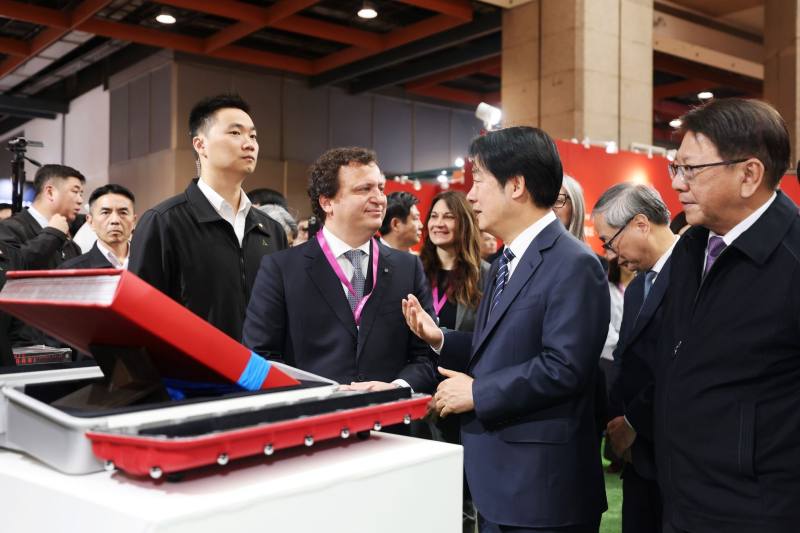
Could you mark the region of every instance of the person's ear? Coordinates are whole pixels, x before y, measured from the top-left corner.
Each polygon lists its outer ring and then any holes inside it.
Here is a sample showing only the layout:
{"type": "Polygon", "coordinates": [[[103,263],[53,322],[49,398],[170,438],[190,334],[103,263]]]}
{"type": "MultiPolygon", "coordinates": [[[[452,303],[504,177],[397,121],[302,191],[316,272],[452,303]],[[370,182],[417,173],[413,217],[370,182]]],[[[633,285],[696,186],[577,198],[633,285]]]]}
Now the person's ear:
{"type": "Polygon", "coordinates": [[[333,214],[333,199],[325,196],[320,195],[319,198],[319,204],[328,217],[333,214]]]}
{"type": "Polygon", "coordinates": [[[750,198],[755,194],[762,185],[765,179],[765,169],[763,164],[758,158],[751,158],[742,163],[742,173],[740,189],[740,194],[742,198],[750,198]]]}

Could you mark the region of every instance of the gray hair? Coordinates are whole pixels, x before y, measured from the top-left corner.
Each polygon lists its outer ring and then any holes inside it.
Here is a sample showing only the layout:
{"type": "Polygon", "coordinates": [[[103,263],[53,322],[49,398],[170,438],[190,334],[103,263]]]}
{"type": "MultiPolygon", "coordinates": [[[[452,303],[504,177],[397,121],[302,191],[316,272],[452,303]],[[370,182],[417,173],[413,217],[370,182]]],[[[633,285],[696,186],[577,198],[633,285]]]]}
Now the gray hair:
{"type": "Polygon", "coordinates": [[[620,228],[624,226],[636,215],[643,214],[651,222],[660,225],[668,225],[670,221],[670,213],[658,191],[649,186],[630,183],[622,183],[613,186],[603,193],[593,208],[592,216],[603,214],[606,224],[613,228],[620,228]]]}
{"type": "Polygon", "coordinates": [[[276,221],[282,226],[287,236],[291,236],[293,239],[297,237],[298,231],[298,227],[297,223],[288,211],[281,206],[274,204],[268,204],[257,207],[257,208],[276,221]]]}
{"type": "Polygon", "coordinates": [[[570,176],[565,174],[563,177],[562,185],[565,189],[570,199],[572,206],[572,216],[567,230],[574,236],[581,241],[585,240],[584,220],[585,216],[585,202],[582,187],[577,180],[570,176]]]}

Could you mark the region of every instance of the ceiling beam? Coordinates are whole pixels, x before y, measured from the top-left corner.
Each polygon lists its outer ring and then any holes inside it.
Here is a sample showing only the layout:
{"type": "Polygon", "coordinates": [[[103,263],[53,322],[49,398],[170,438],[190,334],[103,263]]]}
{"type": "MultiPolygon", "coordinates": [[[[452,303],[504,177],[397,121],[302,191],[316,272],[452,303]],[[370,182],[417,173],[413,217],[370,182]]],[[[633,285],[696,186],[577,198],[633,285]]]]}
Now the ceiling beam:
{"type": "Polygon", "coordinates": [[[711,90],[719,86],[716,83],[702,79],[688,79],[680,81],[656,86],[653,86],[653,99],[657,101],[666,98],[688,95],[695,96],[698,92],[711,90]]]}
{"type": "Polygon", "coordinates": [[[69,18],[67,13],[55,9],[40,7],[25,3],[9,0],[2,0],[0,3],[0,17],[56,28],[67,28],[69,25],[69,18]]]}
{"type": "Polygon", "coordinates": [[[464,23],[464,20],[446,15],[437,15],[408,26],[396,29],[383,37],[383,46],[376,50],[370,50],[353,47],[329,55],[314,61],[314,73],[321,73],[365,58],[390,49],[395,48],[444,31],[464,23]]]}
{"type": "Polygon", "coordinates": [[[653,63],[653,69],[689,79],[702,79],[739,90],[748,95],[753,96],[761,95],[763,88],[763,81],[736,74],[663,53],[654,52],[653,63]]]}
{"type": "Polygon", "coordinates": [[[307,60],[244,47],[230,45],[209,53],[204,51],[205,44],[203,39],[178,34],[154,29],[97,19],[93,19],[81,25],[79,29],[97,35],[153,46],[209,56],[232,61],[308,75],[312,72],[311,62],[307,60]]]}
{"type": "Polygon", "coordinates": [[[350,93],[360,93],[402,83],[443,72],[457,67],[496,56],[501,53],[501,38],[499,34],[484,38],[479,42],[451,50],[447,50],[412,63],[386,70],[351,84],[350,93]]]}
{"type": "Polygon", "coordinates": [[[466,21],[471,20],[473,11],[472,6],[468,0],[399,0],[403,3],[426,9],[466,21]]]}
{"type": "Polygon", "coordinates": [[[0,38],[0,53],[2,53],[13,56],[26,56],[30,55],[30,45],[22,40],[10,38],[0,38]]]}
{"type": "Polygon", "coordinates": [[[457,89],[438,85],[436,86],[430,86],[406,89],[408,93],[447,101],[476,106],[482,102],[485,102],[494,105],[499,105],[500,99],[500,94],[496,92],[490,93],[483,93],[472,91],[457,89]]]}
{"type": "Polygon", "coordinates": [[[658,113],[665,117],[670,119],[679,117],[687,113],[690,109],[690,107],[686,105],[666,100],[663,100],[653,103],[653,109],[654,113],[658,113]]]}
{"type": "Polygon", "coordinates": [[[312,88],[346,81],[373,71],[380,70],[418,58],[423,56],[489,35],[500,31],[502,22],[501,13],[497,12],[477,18],[471,22],[417,41],[370,57],[311,77],[309,83],[312,88]]]}
{"type": "MultiPolygon", "coordinates": [[[[280,0],[268,8],[263,8],[235,0],[229,0],[222,2],[215,0],[163,0],[162,3],[189,10],[215,15],[237,21],[205,39],[205,52],[212,52],[243,38],[266,27],[271,26],[317,3],[320,0],[280,0]]],[[[341,27],[341,31],[349,31],[347,27],[341,27]]]]}
{"type": "MultiPolygon", "coordinates": [[[[109,4],[111,0],[84,0],[73,9],[65,13],[67,22],[67,27],[50,27],[38,33],[31,43],[28,56],[7,57],[0,65],[0,78],[8,74],[52,44],[60,39],[75,28],[91,18],[99,11],[109,4]]],[[[57,10],[50,10],[53,18],[56,18],[56,14],[61,12],[57,10]]]]}
{"type": "Polygon", "coordinates": [[[472,74],[479,73],[498,68],[501,64],[501,59],[499,53],[497,56],[486,59],[451,69],[419,79],[406,85],[406,90],[412,90],[430,86],[437,85],[444,82],[462,78],[472,74]]]}
{"type": "Polygon", "coordinates": [[[296,15],[274,22],[271,26],[277,29],[350,45],[371,50],[381,50],[383,46],[382,36],[376,33],[357,29],[337,24],[328,23],[320,20],[296,15]]]}
{"type": "Polygon", "coordinates": [[[60,102],[31,98],[24,98],[4,95],[0,95],[0,114],[15,116],[26,118],[41,118],[54,119],[59,114],[66,114],[69,110],[69,104],[60,102]]]}

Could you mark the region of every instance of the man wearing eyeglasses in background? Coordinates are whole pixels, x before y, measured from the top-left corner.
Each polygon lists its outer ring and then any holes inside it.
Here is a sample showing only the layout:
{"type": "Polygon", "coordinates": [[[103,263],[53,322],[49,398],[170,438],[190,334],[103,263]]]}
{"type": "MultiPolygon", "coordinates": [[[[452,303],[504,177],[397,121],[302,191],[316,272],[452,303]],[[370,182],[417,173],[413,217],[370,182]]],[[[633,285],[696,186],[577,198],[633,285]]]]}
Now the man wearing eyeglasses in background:
{"type": "Polygon", "coordinates": [[[776,188],[789,165],[790,141],[786,124],[774,108],[758,100],[729,99],[714,100],[682,116],[684,138],[669,172],[691,228],[680,239],[672,252],[670,285],[666,296],[656,384],[654,428],[658,477],[663,495],[666,531],[786,532],[797,531],[800,515],[800,351],[800,222],[797,206],[776,188]]]}
{"type": "Polygon", "coordinates": [[[609,260],[616,258],[620,266],[639,273],[625,291],[623,316],[619,339],[613,358],[617,376],[610,388],[610,421],[607,427],[607,437],[617,455],[626,459],[622,474],[623,486],[622,533],[648,533],[661,531],[662,513],[661,497],[656,478],[653,445],[652,412],[653,362],[659,340],[663,298],[669,283],[669,258],[678,238],[670,229],[670,213],[657,191],[649,186],[622,183],[612,187],[599,198],[592,211],[594,227],[609,260]]]}

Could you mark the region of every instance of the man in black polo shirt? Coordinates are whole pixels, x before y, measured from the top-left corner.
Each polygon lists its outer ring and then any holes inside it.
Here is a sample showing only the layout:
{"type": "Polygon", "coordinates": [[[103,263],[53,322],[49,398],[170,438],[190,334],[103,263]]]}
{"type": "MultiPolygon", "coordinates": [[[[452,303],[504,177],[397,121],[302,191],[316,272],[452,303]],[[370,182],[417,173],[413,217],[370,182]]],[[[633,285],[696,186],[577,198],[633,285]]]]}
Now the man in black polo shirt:
{"type": "Polygon", "coordinates": [[[256,129],[250,116],[248,104],[236,95],[220,95],[199,102],[190,113],[189,126],[192,143],[198,159],[199,177],[191,182],[185,192],[169,199],[144,213],[135,232],[131,247],[129,270],[235,339],[240,340],[245,312],[254,280],[263,255],[287,248],[286,237],[280,225],[257,209],[252,209],[250,201],[241,186],[245,178],[255,170],[258,156],[256,129]]]}

